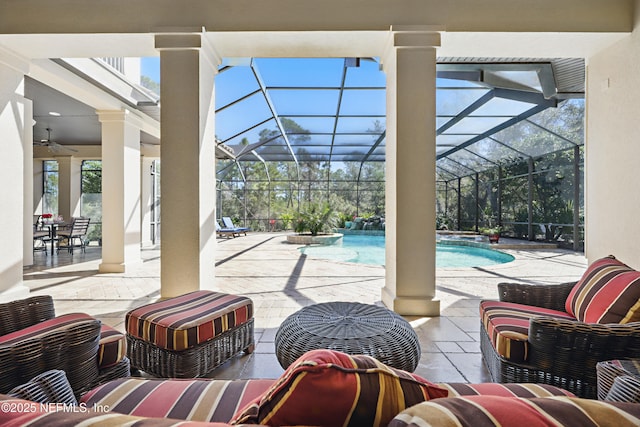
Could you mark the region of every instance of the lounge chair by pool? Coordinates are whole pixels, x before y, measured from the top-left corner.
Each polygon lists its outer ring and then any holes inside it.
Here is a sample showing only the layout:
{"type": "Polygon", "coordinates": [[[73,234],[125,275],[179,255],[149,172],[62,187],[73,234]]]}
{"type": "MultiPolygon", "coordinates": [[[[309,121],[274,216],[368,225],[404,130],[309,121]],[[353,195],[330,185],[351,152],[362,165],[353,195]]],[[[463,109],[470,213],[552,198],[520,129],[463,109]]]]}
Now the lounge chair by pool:
{"type": "Polygon", "coordinates": [[[234,237],[239,236],[240,231],[234,229],[226,228],[222,228],[218,222],[219,221],[215,221],[216,227],[216,232],[219,238],[220,237],[234,237]]]}
{"type": "Polygon", "coordinates": [[[245,227],[239,227],[235,226],[231,218],[229,217],[222,217],[222,220],[226,229],[230,229],[235,230],[239,233],[244,233],[245,236],[248,230],[249,232],[251,228],[245,227]]]}

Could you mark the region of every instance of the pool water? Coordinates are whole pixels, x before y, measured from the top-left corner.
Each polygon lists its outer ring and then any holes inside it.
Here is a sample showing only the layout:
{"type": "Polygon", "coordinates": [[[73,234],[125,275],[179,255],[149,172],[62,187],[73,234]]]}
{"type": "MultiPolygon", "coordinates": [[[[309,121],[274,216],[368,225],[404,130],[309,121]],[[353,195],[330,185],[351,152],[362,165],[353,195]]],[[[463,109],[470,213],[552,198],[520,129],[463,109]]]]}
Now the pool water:
{"type": "MultiPolygon", "coordinates": [[[[341,243],[326,246],[320,245],[308,246],[301,248],[301,252],[307,255],[319,258],[358,263],[378,265],[385,265],[385,236],[344,235],[341,243]]],[[[508,254],[494,250],[471,246],[446,245],[436,244],[436,267],[440,268],[455,267],[478,267],[504,263],[512,261],[514,257],[508,254]]]]}

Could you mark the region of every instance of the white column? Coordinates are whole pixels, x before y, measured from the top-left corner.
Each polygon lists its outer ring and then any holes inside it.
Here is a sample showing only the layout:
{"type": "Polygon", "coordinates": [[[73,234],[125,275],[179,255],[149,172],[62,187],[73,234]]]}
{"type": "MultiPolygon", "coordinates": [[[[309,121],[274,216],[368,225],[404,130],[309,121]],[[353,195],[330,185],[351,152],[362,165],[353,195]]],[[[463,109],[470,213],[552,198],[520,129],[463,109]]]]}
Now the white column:
{"type": "Polygon", "coordinates": [[[33,181],[34,177],[33,170],[33,126],[35,123],[33,120],[33,108],[32,101],[28,99],[24,99],[24,112],[23,145],[24,150],[23,155],[24,168],[23,171],[23,210],[24,214],[23,233],[23,265],[33,265],[33,213],[35,213],[33,199],[34,188],[33,181]]]}
{"type": "Polygon", "coordinates": [[[215,248],[215,222],[214,79],[219,61],[202,34],[184,34],[156,35],[156,48],[160,50],[161,76],[161,160],[162,164],[161,181],[162,224],[161,231],[161,295],[164,299],[200,289],[213,289],[215,284],[214,264],[215,248]]]}
{"type": "Polygon", "coordinates": [[[58,215],[62,215],[65,221],[71,221],[71,217],[80,216],[81,184],[81,168],[82,160],[69,155],[54,157],[58,164],[58,215]]]}
{"type": "Polygon", "coordinates": [[[33,209],[34,214],[38,213],[42,213],[43,205],[44,184],[43,180],[44,176],[43,159],[32,159],[32,179],[33,187],[32,191],[33,209]]]}
{"type": "Polygon", "coordinates": [[[439,316],[440,304],[435,298],[435,125],[436,47],[441,42],[438,32],[414,31],[392,31],[389,47],[384,58],[384,69],[387,75],[386,191],[386,278],[381,299],[386,306],[403,315],[439,316]]]}
{"type": "Polygon", "coordinates": [[[127,264],[140,262],[140,121],[127,110],[119,111],[98,111],[98,118],[102,125],[102,263],[98,266],[101,273],[124,272],[127,264]]]}
{"type": "Polygon", "coordinates": [[[33,125],[29,99],[24,98],[24,75],[28,73],[28,62],[0,48],[0,129],[3,165],[0,169],[0,203],[3,221],[2,242],[0,246],[0,303],[27,297],[30,291],[23,283],[24,245],[31,244],[31,237],[25,237],[25,229],[31,226],[32,220],[25,226],[25,217],[33,212],[25,212],[25,155],[31,151],[32,141],[27,130],[33,125]]]}

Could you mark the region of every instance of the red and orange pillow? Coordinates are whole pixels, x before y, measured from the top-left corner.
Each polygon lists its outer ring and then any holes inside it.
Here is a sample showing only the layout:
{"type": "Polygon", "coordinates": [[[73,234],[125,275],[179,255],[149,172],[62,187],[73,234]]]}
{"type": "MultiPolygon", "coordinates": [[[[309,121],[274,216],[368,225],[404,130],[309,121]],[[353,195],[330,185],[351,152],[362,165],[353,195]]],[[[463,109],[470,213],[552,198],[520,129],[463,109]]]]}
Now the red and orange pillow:
{"type": "Polygon", "coordinates": [[[616,323],[625,324],[631,322],[640,321],[640,273],[618,260],[613,256],[608,256],[594,262],[590,265],[571,291],[566,301],[565,307],[566,311],[580,321],[588,323],[616,323]]]}
{"type": "Polygon", "coordinates": [[[417,375],[390,367],[369,356],[361,355],[354,356],[331,350],[314,350],[306,353],[290,366],[273,386],[237,415],[231,423],[254,423],[274,426],[289,425],[315,425],[332,426],[347,425],[386,426],[392,418],[405,409],[421,402],[440,397],[447,397],[448,391],[417,375]]]}

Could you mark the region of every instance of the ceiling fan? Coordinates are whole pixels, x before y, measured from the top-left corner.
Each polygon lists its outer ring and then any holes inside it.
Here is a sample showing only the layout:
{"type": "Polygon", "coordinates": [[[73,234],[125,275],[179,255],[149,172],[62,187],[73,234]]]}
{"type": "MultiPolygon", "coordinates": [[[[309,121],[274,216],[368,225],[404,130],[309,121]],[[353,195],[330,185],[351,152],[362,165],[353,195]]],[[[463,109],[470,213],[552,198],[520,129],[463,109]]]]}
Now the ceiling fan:
{"type": "Polygon", "coordinates": [[[78,152],[78,150],[58,144],[57,142],[51,140],[51,134],[52,128],[46,128],[48,136],[46,140],[44,139],[39,142],[34,142],[34,146],[44,146],[48,148],[50,152],[56,153],[65,150],[72,152],[78,152]]]}

